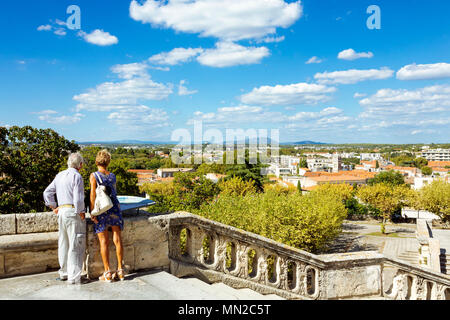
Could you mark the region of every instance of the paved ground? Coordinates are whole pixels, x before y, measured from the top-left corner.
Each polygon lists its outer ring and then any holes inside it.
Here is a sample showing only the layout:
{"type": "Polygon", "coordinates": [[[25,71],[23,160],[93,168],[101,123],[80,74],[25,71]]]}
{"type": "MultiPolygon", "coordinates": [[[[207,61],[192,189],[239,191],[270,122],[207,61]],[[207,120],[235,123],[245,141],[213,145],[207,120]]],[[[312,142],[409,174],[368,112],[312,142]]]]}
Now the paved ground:
{"type": "MultiPolygon", "coordinates": [[[[415,224],[404,223],[400,224],[388,223],[385,228],[389,236],[382,236],[380,233],[380,226],[378,222],[374,221],[346,221],[343,225],[343,231],[330,248],[330,253],[365,251],[377,251],[386,255],[394,257],[416,265],[418,258],[418,243],[415,236],[416,226],[415,224]]],[[[439,238],[441,249],[450,254],[450,230],[433,228],[433,237],[439,238]]]]}
{"type": "Polygon", "coordinates": [[[0,300],[284,300],[280,297],[275,295],[262,295],[249,289],[234,289],[221,283],[211,285],[195,278],[178,278],[164,271],[153,271],[136,273],[127,276],[125,281],[117,281],[110,283],[101,282],[97,280],[82,285],[71,285],[66,282],[57,281],[58,273],[52,272],[4,279],[0,279],[0,300]]]}
{"type": "MultiPolygon", "coordinates": [[[[398,237],[380,236],[380,225],[378,222],[358,221],[345,221],[343,225],[343,231],[330,248],[330,253],[332,253],[366,251],[377,251],[382,252],[386,242],[389,241],[401,238],[408,239],[415,239],[415,224],[398,224],[388,223],[386,226],[387,233],[392,235],[394,234],[398,237]]],[[[448,235],[450,238],[450,230],[448,235]]]]}

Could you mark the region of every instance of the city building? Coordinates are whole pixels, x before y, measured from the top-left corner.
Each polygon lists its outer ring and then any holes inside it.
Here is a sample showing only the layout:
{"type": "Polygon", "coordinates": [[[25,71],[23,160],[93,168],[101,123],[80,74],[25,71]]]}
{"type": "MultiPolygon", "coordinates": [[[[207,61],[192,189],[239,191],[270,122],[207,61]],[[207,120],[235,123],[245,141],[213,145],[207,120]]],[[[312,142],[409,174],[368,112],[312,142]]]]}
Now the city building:
{"type": "Polygon", "coordinates": [[[157,180],[157,175],[155,174],[155,170],[149,170],[133,169],[129,169],[128,172],[131,172],[136,173],[138,180],[137,186],[141,186],[145,183],[148,183],[155,182],[156,178],[157,180]]]}
{"type": "Polygon", "coordinates": [[[319,171],[335,172],[339,172],[342,168],[342,164],[340,156],[338,154],[334,154],[330,157],[308,157],[307,160],[308,169],[314,172],[319,171]]]}
{"type": "Polygon", "coordinates": [[[363,161],[370,161],[381,160],[382,158],[381,154],[379,153],[361,153],[360,156],[360,160],[363,161]]]}
{"type": "Polygon", "coordinates": [[[174,177],[174,174],[178,172],[192,172],[196,171],[192,168],[160,168],[158,169],[157,170],[157,176],[160,178],[165,178],[174,177]]]}
{"type": "Polygon", "coordinates": [[[450,149],[424,149],[426,150],[422,150],[422,151],[419,155],[429,161],[450,161],[450,149]]]}

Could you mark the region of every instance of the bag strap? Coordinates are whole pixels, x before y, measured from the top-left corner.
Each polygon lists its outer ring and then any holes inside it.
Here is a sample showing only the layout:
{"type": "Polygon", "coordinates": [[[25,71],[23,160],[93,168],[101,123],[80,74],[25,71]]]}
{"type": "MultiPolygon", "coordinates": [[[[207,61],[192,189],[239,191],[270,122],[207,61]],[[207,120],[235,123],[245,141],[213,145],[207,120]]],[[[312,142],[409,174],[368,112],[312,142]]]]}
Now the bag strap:
{"type": "Polygon", "coordinates": [[[103,183],[103,182],[100,176],[97,172],[94,172],[95,178],[96,176],[97,181],[100,181],[100,185],[104,184],[103,183]]]}

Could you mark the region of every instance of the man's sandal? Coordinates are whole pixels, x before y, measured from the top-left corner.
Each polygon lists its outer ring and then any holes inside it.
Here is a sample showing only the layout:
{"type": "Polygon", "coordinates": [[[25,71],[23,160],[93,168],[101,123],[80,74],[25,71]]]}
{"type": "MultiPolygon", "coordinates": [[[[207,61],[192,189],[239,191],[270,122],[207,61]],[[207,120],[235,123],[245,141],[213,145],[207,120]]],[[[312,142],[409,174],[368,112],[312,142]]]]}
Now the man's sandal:
{"type": "Polygon", "coordinates": [[[112,282],[113,278],[113,276],[111,272],[112,271],[105,271],[102,276],[99,277],[99,280],[103,282],[108,282],[108,283],[112,282]]]}

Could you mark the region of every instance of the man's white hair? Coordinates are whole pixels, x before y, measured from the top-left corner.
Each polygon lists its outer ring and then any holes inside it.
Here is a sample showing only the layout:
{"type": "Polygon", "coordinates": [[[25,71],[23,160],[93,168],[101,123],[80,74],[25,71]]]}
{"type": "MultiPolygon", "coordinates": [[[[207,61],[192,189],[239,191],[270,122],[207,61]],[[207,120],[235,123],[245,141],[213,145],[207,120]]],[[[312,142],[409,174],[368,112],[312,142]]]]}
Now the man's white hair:
{"type": "Polygon", "coordinates": [[[67,165],[68,163],[68,167],[71,168],[79,169],[84,160],[82,156],[79,152],[77,152],[69,155],[67,165]]]}

